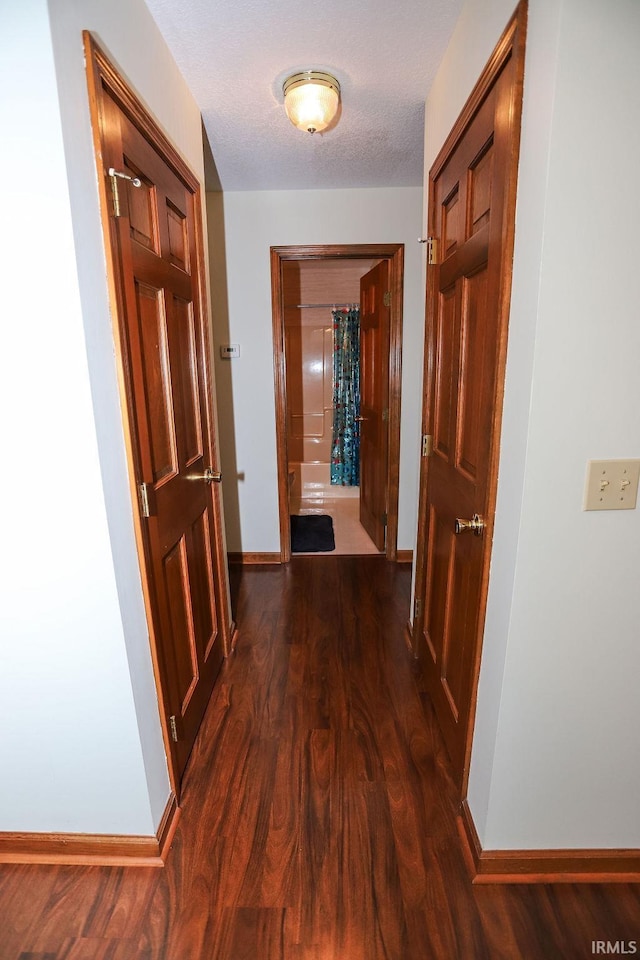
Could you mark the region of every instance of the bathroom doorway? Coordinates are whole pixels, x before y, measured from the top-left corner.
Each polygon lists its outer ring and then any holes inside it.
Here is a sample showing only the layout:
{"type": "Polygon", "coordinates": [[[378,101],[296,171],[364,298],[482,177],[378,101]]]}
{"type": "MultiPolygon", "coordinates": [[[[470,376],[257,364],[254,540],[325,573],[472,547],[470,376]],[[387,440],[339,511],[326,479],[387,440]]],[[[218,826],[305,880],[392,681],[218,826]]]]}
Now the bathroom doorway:
{"type": "Polygon", "coordinates": [[[281,560],[286,563],[291,557],[291,516],[331,516],[335,535],[335,554],[379,554],[396,561],[397,551],[403,267],[403,244],[271,247],[272,294],[281,560]],[[359,311],[362,318],[361,346],[362,408],[358,432],[362,433],[361,484],[336,482],[333,428],[333,387],[334,319],[359,311]],[[366,277],[378,278],[378,292],[371,293],[366,277]],[[368,304],[360,304],[361,288],[368,304]],[[379,330],[375,317],[383,317],[379,330]],[[331,464],[334,453],[333,483],[331,464]]]}

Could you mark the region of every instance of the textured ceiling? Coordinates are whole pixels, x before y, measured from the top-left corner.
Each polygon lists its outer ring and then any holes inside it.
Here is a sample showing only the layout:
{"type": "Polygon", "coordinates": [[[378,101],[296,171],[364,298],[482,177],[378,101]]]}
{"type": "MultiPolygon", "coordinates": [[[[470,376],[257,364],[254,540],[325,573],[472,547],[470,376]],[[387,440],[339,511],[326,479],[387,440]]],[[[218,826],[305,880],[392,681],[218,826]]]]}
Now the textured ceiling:
{"type": "Polygon", "coordinates": [[[422,181],[424,101],[462,5],[462,0],[307,0],[298,3],[280,0],[145,0],[200,107],[223,190],[312,189],[421,185],[422,181]],[[293,128],[283,109],[282,83],[287,76],[302,69],[323,69],[335,75],[342,87],[342,106],[337,123],[324,133],[311,135],[293,128]]]}

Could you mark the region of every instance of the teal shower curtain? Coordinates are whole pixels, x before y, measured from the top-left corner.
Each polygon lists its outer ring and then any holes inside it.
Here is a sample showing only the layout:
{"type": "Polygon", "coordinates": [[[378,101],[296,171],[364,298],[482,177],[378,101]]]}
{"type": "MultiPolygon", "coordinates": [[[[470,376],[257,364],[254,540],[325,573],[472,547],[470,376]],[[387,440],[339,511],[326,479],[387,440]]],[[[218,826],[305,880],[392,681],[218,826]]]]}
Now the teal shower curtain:
{"type": "Polygon", "coordinates": [[[355,419],[360,413],[360,310],[356,307],[346,310],[332,310],[333,326],[333,433],[331,464],[331,485],[359,486],[359,425],[355,419]]]}

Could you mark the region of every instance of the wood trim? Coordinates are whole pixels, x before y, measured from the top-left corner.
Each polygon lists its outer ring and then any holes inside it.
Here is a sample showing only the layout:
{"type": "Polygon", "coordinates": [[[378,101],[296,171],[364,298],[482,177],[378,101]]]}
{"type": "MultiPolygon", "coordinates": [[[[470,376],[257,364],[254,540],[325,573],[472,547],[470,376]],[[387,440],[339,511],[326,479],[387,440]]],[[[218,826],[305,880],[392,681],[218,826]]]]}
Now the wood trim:
{"type": "Polygon", "coordinates": [[[180,815],[175,795],[172,791],[167,804],[156,836],[134,836],[21,832],[0,832],[0,863],[26,863],[78,865],[163,867],[171,846],[180,815]]]}
{"type": "Polygon", "coordinates": [[[404,270],[404,244],[335,244],[327,245],[276,246],[271,248],[270,254],[272,289],[273,354],[276,415],[276,446],[277,450],[279,518],[281,548],[280,559],[285,563],[291,560],[289,489],[287,473],[288,455],[286,431],[287,416],[286,401],[286,366],[282,266],[285,261],[337,259],[388,259],[390,269],[390,287],[392,298],[390,313],[389,386],[389,435],[387,485],[387,517],[386,558],[391,561],[397,561],[398,504],[399,489],[402,337],[404,270]]]}
{"type": "Polygon", "coordinates": [[[16,833],[0,833],[0,863],[25,863],[90,865],[164,866],[156,837],[76,834],[16,833]]]}
{"type": "Polygon", "coordinates": [[[479,863],[482,850],[476,828],[466,798],[461,802],[460,809],[460,813],[456,819],[458,831],[462,847],[462,851],[467,869],[472,882],[475,882],[475,878],[477,873],[477,866],[479,863]]]}
{"type": "MultiPolygon", "coordinates": [[[[139,98],[120,75],[117,69],[94,38],[90,31],[84,30],[83,35],[88,75],[90,80],[90,94],[94,102],[93,106],[97,106],[96,95],[99,91],[99,83],[103,81],[122,109],[153,146],[163,154],[164,158],[176,174],[193,193],[201,187],[199,181],[173,144],[153,119],[139,98]]],[[[94,141],[99,131],[94,126],[94,141]]]]}
{"type": "Polygon", "coordinates": [[[514,65],[514,79],[511,92],[510,115],[510,154],[503,210],[502,234],[504,251],[500,281],[499,332],[493,429],[491,435],[490,461],[487,494],[487,516],[490,520],[490,535],[486,537],[484,547],[485,552],[481,590],[474,672],[470,697],[470,706],[467,726],[461,790],[461,797],[466,799],[477,704],[478,683],[480,671],[489,584],[493,535],[493,523],[496,509],[507,354],[508,331],[510,314],[515,230],[517,183],[520,147],[528,5],[528,0],[521,0],[516,9],[464,110],[477,110],[484,96],[486,83],[492,83],[511,57],[514,65]]]}
{"type": "Polygon", "coordinates": [[[413,563],[413,550],[397,550],[396,555],[396,563],[413,563]]]}
{"type": "Polygon", "coordinates": [[[239,633],[237,626],[234,621],[233,626],[233,631],[231,637],[230,648],[228,656],[231,656],[235,651],[237,644],[239,633]]]}
{"type": "Polygon", "coordinates": [[[391,561],[397,561],[398,516],[400,455],[402,348],[403,291],[404,283],[404,246],[400,246],[395,255],[389,259],[389,279],[391,296],[389,341],[389,381],[388,400],[389,408],[387,496],[386,558],[391,561]]]}
{"type": "Polygon", "coordinates": [[[276,253],[279,260],[335,259],[344,258],[350,259],[391,258],[396,254],[399,248],[403,248],[403,244],[393,243],[389,244],[335,244],[313,245],[277,246],[271,248],[272,253],[276,253]]]}
{"type": "Polygon", "coordinates": [[[229,552],[228,557],[229,563],[237,563],[249,565],[256,564],[279,564],[283,562],[280,553],[272,552],[259,553],[243,552],[229,552]]]}
{"type": "MultiPolygon", "coordinates": [[[[527,15],[527,0],[521,0],[485,66],[476,85],[470,95],[432,165],[430,175],[432,179],[436,179],[448,157],[453,151],[507,62],[521,44],[524,53],[524,35],[526,31],[527,15]]],[[[519,72],[521,82],[523,73],[519,72]]],[[[518,152],[514,154],[517,159],[518,152]]]]}
{"type": "Polygon", "coordinates": [[[468,804],[466,800],[462,804],[458,824],[465,859],[473,884],[508,883],[609,883],[615,882],[634,883],[640,882],[640,849],[580,849],[510,850],[486,851],[482,849],[468,804]]]}
{"type": "Polygon", "coordinates": [[[280,545],[280,561],[285,563],[291,560],[290,499],[288,476],[287,409],[285,345],[285,334],[282,261],[288,258],[277,248],[270,249],[272,295],[273,355],[276,413],[276,434],[280,545]]]}
{"type": "Polygon", "coordinates": [[[409,651],[411,655],[415,657],[413,626],[413,624],[409,619],[406,623],[404,632],[405,642],[409,651]]]}
{"type": "Polygon", "coordinates": [[[172,792],[168,800],[159,826],[156,832],[156,837],[159,849],[159,855],[163,863],[165,862],[172,843],[181,813],[175,794],[172,792]]]}

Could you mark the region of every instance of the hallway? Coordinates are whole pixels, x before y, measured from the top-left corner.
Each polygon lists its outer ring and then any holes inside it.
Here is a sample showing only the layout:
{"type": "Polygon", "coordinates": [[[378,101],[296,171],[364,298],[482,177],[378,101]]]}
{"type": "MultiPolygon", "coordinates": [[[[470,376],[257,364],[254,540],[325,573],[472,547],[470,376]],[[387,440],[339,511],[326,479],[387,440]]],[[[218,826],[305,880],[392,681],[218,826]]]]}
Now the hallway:
{"type": "Polygon", "coordinates": [[[640,887],[627,885],[471,886],[464,866],[455,825],[455,793],[441,742],[403,638],[410,593],[410,568],[378,558],[298,557],[285,566],[235,568],[232,575],[240,633],[236,653],[224,664],[185,777],[181,818],[166,869],[32,866],[0,866],[0,960],[557,960],[576,960],[592,956],[591,940],[639,940],[640,887]]]}

